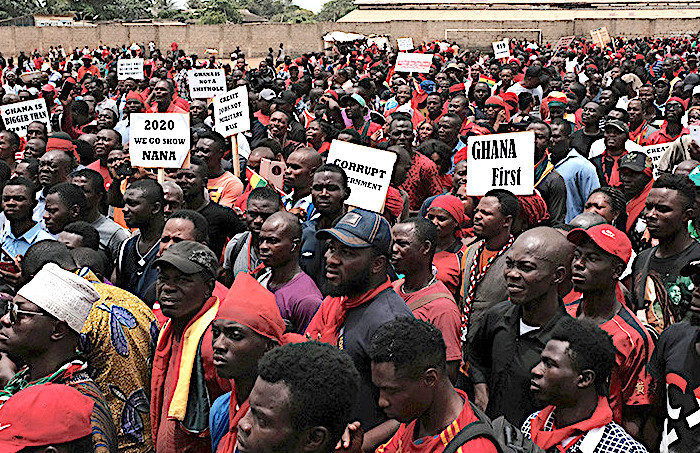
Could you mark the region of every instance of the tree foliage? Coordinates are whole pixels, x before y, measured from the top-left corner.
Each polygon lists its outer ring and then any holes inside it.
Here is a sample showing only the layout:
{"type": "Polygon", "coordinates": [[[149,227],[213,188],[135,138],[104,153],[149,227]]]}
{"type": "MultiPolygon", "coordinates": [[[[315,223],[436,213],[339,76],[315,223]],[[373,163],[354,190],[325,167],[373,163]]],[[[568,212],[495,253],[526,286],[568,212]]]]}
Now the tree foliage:
{"type": "Polygon", "coordinates": [[[334,22],[356,8],[354,4],[353,0],[331,0],[324,4],[322,9],[316,16],[316,20],[321,21],[332,21],[334,22]]]}

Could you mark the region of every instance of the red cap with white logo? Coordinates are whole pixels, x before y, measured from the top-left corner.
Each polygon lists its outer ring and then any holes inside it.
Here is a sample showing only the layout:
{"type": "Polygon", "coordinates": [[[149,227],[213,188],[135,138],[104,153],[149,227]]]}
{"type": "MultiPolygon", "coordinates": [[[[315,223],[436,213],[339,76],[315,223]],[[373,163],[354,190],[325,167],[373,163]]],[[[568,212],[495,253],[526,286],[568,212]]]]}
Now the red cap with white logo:
{"type": "Polygon", "coordinates": [[[567,234],[567,239],[574,244],[578,245],[588,240],[592,240],[595,244],[606,252],[618,257],[623,260],[627,265],[632,253],[632,245],[627,235],[613,226],[608,224],[600,224],[590,227],[588,230],[579,228],[572,230],[567,234]]]}

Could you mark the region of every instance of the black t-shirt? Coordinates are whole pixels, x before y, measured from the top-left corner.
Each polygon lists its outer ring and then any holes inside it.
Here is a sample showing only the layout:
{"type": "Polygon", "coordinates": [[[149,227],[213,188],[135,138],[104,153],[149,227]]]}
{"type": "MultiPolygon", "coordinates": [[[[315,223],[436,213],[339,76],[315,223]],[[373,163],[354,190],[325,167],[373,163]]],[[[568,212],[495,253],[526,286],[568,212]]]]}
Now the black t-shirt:
{"type": "Polygon", "coordinates": [[[666,258],[659,258],[655,256],[658,246],[640,252],[633,264],[632,270],[635,304],[636,309],[642,308],[644,299],[644,290],[648,274],[656,276],[662,283],[668,295],[671,309],[676,319],[681,319],[687,310],[691,298],[692,288],[692,283],[689,277],[680,276],[680,269],[690,262],[700,259],[700,243],[692,241],[691,245],[676,255],[666,258]]]}
{"type": "Polygon", "coordinates": [[[592,143],[599,139],[603,138],[603,134],[602,130],[598,135],[588,135],[584,133],[583,129],[582,129],[571,134],[571,146],[577,150],[581,155],[587,158],[589,156],[592,143]]]}
{"type": "Polygon", "coordinates": [[[246,230],[244,223],[238,218],[233,210],[227,207],[222,206],[213,202],[209,202],[206,206],[197,211],[204,216],[208,222],[209,230],[209,246],[216,256],[220,257],[227,242],[227,239],[246,230]]]}
{"type": "Polygon", "coordinates": [[[380,326],[399,317],[413,317],[412,313],[402,298],[391,288],[387,288],[376,296],[373,300],[358,307],[348,310],[345,320],[340,332],[337,346],[348,353],[351,357],[360,375],[361,379],[353,420],[359,420],[366,431],[387,420],[386,416],[378,405],[379,391],[372,383],[370,359],[368,353],[371,338],[380,326]]]}
{"type": "Polygon", "coordinates": [[[648,365],[648,371],[659,383],[664,382],[666,389],[666,397],[667,415],[662,433],[661,452],[676,453],[700,452],[700,391],[700,357],[696,351],[695,345],[700,339],[700,327],[684,322],[671,325],[661,335],[648,365]]]}

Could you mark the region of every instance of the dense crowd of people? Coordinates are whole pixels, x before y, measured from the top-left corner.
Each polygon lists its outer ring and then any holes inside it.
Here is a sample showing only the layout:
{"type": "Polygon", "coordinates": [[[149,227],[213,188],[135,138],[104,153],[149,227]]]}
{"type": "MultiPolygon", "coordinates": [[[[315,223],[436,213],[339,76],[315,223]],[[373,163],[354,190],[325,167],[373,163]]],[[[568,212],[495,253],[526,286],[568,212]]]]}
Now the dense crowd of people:
{"type": "Polygon", "coordinates": [[[101,452],[471,452],[700,452],[700,84],[697,37],[616,39],[602,48],[580,37],[561,47],[511,39],[508,58],[439,41],[420,44],[414,51],[433,55],[429,73],[396,72],[396,51],[362,41],[336,43],[327,51],[288,55],[282,45],[253,68],[238,48],[227,61],[188,55],[175,43],[165,53],[151,45],[35,51],[0,60],[2,106],[42,98],[50,120],[32,122],[19,134],[9,125],[0,130],[1,245],[0,274],[0,451],[101,452]],[[534,192],[528,196],[494,188],[477,197],[467,194],[469,137],[522,131],[534,133],[534,192]],[[132,166],[129,154],[130,118],[134,113],[182,113],[190,116],[191,154],[183,168],[157,170],[132,166]],[[347,205],[353,187],[343,167],[325,161],[334,139],[383,150],[397,155],[382,212],[347,205]],[[227,89],[247,88],[251,129],[229,138],[217,133],[211,99],[190,99],[188,69],[224,68],[227,89]],[[118,78],[118,60],[144,58],[143,77],[118,78]],[[281,185],[260,176],[271,162],[284,165],[281,185]],[[647,155],[649,145],[666,145],[661,157],[647,155]]]}

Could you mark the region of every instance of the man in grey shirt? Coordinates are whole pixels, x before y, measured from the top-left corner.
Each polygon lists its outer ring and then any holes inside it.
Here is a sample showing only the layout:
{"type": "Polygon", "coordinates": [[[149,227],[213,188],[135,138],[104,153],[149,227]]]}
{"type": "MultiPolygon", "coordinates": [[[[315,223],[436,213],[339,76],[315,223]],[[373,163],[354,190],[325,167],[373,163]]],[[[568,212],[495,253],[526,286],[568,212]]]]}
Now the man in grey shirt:
{"type": "Polygon", "coordinates": [[[83,214],[84,220],[92,225],[98,231],[100,238],[100,247],[107,255],[111,263],[114,263],[121,247],[122,243],[131,236],[128,230],[102,214],[99,209],[103,202],[106,193],[104,185],[104,180],[100,173],[94,170],[85,168],[74,172],[71,176],[71,182],[81,188],[85,193],[87,200],[87,209],[83,214]]]}

